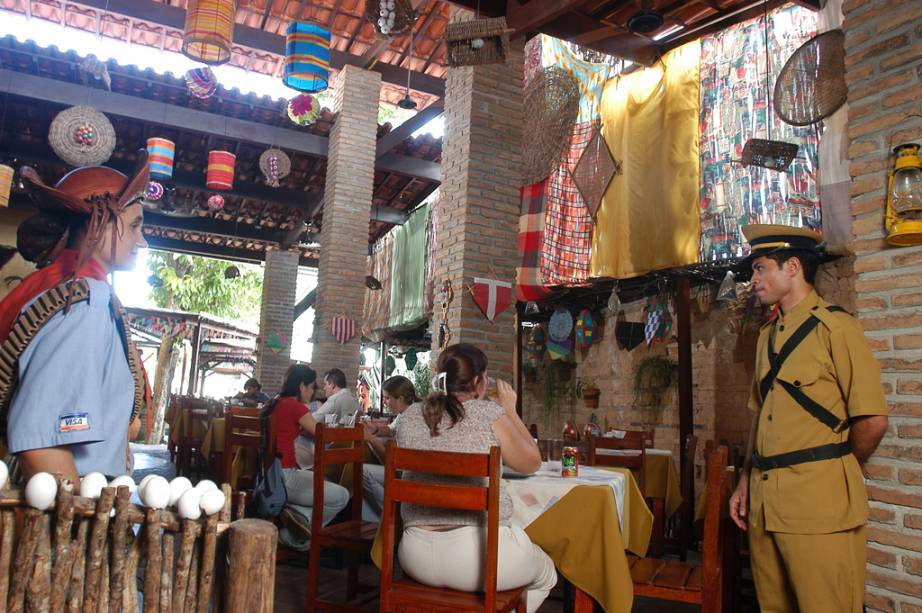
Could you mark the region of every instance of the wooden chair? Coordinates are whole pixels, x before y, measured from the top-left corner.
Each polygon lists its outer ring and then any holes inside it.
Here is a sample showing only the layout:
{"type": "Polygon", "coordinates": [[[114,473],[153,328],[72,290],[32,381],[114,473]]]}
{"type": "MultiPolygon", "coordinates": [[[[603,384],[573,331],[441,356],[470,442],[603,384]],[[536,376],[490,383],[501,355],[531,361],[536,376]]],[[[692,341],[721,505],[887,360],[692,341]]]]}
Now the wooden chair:
{"type": "Polygon", "coordinates": [[[380,613],[411,611],[525,612],[524,587],[500,592],[496,591],[499,531],[498,527],[500,474],[500,455],[498,447],[492,447],[489,454],[474,454],[402,449],[391,443],[387,447],[385,474],[385,497],[382,524],[382,557],[380,603],[380,613]],[[407,579],[394,581],[394,552],[396,541],[397,506],[399,502],[442,508],[487,512],[487,545],[485,554],[484,593],[470,593],[426,586],[407,579]],[[421,482],[397,477],[398,470],[458,477],[489,477],[489,486],[451,485],[421,482]]]}
{"type": "Polygon", "coordinates": [[[702,544],[702,560],[699,566],[680,561],[655,558],[631,558],[630,563],[635,596],[643,596],[663,600],[685,602],[701,605],[702,613],[721,613],[724,609],[723,577],[724,565],[724,523],[722,513],[726,504],[725,485],[727,474],[728,449],[722,445],[708,456],[705,513],[704,538],[702,544]]]}
{"type": "Polygon", "coordinates": [[[607,437],[590,437],[588,449],[588,465],[593,466],[608,466],[626,468],[636,471],[638,478],[638,485],[641,491],[645,492],[644,486],[646,467],[646,449],[653,447],[653,431],[630,431],[624,431],[623,438],[607,437]],[[624,455],[597,454],[598,449],[622,451],[636,451],[640,453],[624,455]]]}
{"type": "Polygon", "coordinates": [[[345,550],[348,568],[347,581],[347,602],[354,599],[358,590],[358,566],[360,553],[370,551],[378,530],[378,523],[362,521],[362,483],[364,452],[364,428],[360,425],[353,428],[330,428],[318,423],[314,435],[315,448],[314,455],[314,492],[312,512],[307,599],[307,610],[316,612],[325,611],[355,611],[359,608],[319,600],[319,581],[320,551],[322,547],[332,547],[345,550]],[[324,481],[321,477],[329,466],[352,464],[353,470],[351,510],[351,520],[323,527],[323,509],[324,481]],[[327,448],[327,443],[349,445],[344,447],[327,448]]]}
{"type": "Polygon", "coordinates": [[[177,474],[186,475],[193,473],[200,475],[205,461],[201,454],[203,439],[196,431],[195,425],[197,420],[203,420],[207,422],[209,418],[209,406],[206,400],[188,397],[180,398],[179,408],[180,412],[178,426],[182,429],[176,455],[177,474]]]}
{"type": "MultiPolygon", "coordinates": [[[[243,448],[259,449],[261,442],[260,410],[255,408],[247,408],[234,406],[228,408],[225,414],[224,448],[222,452],[222,480],[230,485],[235,489],[244,489],[252,487],[253,483],[237,484],[233,478],[232,471],[233,461],[236,449],[243,448]]],[[[249,476],[245,476],[249,481],[249,476]]]]}

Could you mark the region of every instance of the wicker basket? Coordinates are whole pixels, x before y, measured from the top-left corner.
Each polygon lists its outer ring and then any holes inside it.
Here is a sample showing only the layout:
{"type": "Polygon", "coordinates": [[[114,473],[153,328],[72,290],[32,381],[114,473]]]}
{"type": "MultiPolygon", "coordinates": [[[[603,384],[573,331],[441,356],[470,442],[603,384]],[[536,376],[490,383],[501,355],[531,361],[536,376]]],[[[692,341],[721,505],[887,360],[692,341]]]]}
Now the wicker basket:
{"type": "Polygon", "coordinates": [[[480,65],[505,62],[509,48],[509,31],[504,17],[479,19],[448,23],[445,33],[448,63],[452,67],[480,65]]]}
{"type": "Polygon", "coordinates": [[[560,164],[563,153],[569,142],[570,131],[577,115],[580,97],[578,85],[572,75],[557,67],[548,67],[540,72],[528,85],[525,92],[525,132],[528,136],[528,143],[523,148],[523,184],[530,185],[548,177],[560,164]]]}
{"type": "Polygon", "coordinates": [[[391,0],[393,8],[389,9],[393,14],[393,26],[388,26],[381,13],[381,6],[389,0],[365,0],[365,16],[379,34],[390,37],[402,35],[410,31],[417,18],[417,12],[413,9],[409,0],[391,0]]]}
{"type": "Polygon", "coordinates": [[[49,142],[55,152],[62,160],[74,166],[84,166],[99,165],[107,161],[114,150],[116,142],[114,127],[104,115],[90,106],[75,106],[64,110],[55,117],[51,124],[49,132],[49,142]]]}
{"type": "Polygon", "coordinates": [[[817,35],[795,51],[783,67],[774,86],[774,110],[789,125],[804,126],[815,123],[831,115],[846,102],[848,90],[845,75],[844,33],[840,28],[817,35]]]}

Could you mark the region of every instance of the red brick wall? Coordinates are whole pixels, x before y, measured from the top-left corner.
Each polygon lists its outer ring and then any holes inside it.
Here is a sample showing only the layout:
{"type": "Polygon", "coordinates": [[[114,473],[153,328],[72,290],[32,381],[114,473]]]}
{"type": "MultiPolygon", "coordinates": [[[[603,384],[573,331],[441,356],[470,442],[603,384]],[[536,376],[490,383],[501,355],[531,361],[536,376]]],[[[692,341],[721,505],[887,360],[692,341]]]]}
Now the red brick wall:
{"type": "Polygon", "coordinates": [[[266,252],[260,323],[259,352],[256,375],[267,393],[273,395],[281,389],[285,373],[290,363],[290,344],[277,353],[268,347],[267,342],[270,334],[275,333],[291,342],[293,325],[293,309],[295,301],[299,256],[296,252],[273,249],[266,252]]]}
{"type": "Polygon", "coordinates": [[[846,41],[846,75],[849,87],[848,159],[850,164],[855,263],[856,308],[883,369],[883,379],[891,413],[890,430],[867,468],[872,517],[868,527],[869,557],[866,604],[874,611],[922,612],[922,420],[922,315],[919,308],[922,304],[922,248],[889,248],[883,239],[888,155],[893,145],[922,138],[922,119],[907,115],[922,112],[922,3],[917,0],[846,0],[844,4],[846,41]]]}

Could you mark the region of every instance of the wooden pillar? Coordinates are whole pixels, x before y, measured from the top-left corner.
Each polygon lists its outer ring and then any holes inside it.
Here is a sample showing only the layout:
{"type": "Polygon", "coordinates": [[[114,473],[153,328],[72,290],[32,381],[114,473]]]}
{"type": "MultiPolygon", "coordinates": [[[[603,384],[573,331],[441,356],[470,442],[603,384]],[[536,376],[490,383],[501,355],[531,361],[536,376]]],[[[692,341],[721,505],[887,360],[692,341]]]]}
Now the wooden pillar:
{"type": "MultiPolygon", "coordinates": [[[[693,432],[694,414],[692,380],[692,355],[690,297],[690,280],[688,275],[683,274],[676,278],[675,300],[677,317],[678,347],[678,370],[680,474],[685,475],[687,437],[693,432]]],[[[685,552],[688,548],[694,516],[694,503],[685,505],[680,522],[680,553],[683,560],[685,559],[685,552]]],[[[695,501],[694,492],[694,482],[690,484],[692,494],[691,501],[695,501]]]]}
{"type": "Polygon", "coordinates": [[[190,365],[189,369],[190,377],[187,390],[187,395],[191,396],[195,396],[198,378],[198,362],[201,339],[201,322],[197,322],[191,343],[192,349],[190,360],[190,365]]]}
{"type": "Polygon", "coordinates": [[[267,521],[255,519],[244,519],[233,522],[228,529],[228,563],[227,580],[225,585],[226,611],[245,611],[249,613],[270,613],[274,610],[275,560],[277,536],[277,528],[267,521]]]}

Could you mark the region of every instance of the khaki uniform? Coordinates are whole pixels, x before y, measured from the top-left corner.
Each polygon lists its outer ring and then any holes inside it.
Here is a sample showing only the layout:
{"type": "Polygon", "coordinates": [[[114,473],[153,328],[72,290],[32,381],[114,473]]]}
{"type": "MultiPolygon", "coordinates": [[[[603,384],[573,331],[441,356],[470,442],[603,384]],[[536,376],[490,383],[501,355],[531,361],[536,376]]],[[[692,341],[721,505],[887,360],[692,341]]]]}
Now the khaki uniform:
{"type": "MultiPolygon", "coordinates": [[[[849,453],[845,456],[764,470],[753,467],[750,478],[749,529],[753,572],[762,612],[845,613],[862,610],[866,554],[864,527],[869,509],[863,476],[855,456],[849,453]]],[[[756,454],[765,457],[848,441],[849,429],[838,432],[809,413],[782,387],[786,383],[801,391],[840,420],[887,413],[878,362],[874,358],[858,321],[847,313],[828,311],[828,304],[812,291],[801,303],[762,328],[757,347],[755,377],[749,408],[759,414],[756,454]],[[759,384],[770,370],[768,354],[769,340],[775,352],[779,352],[784,344],[811,315],[820,322],[786,358],[764,399],[759,384]]]]}

